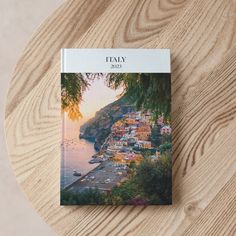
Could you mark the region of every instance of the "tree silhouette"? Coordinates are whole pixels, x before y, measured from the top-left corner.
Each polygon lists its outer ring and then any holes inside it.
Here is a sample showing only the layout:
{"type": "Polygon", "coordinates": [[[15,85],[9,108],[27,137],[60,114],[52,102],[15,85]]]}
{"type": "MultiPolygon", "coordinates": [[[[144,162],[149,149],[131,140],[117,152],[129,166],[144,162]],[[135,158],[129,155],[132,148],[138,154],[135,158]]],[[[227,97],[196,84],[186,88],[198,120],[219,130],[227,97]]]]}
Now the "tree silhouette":
{"type": "Polygon", "coordinates": [[[152,112],[155,120],[159,115],[164,114],[165,118],[170,118],[170,113],[171,107],[170,103],[171,99],[171,87],[170,74],[150,73],[109,73],[111,74],[95,73],[78,74],[74,73],[63,73],[61,77],[61,96],[62,110],[67,112],[70,119],[76,120],[82,117],[82,114],[80,113],[79,106],[82,99],[83,92],[90,86],[90,82],[96,79],[105,78],[107,86],[113,89],[118,89],[122,88],[123,90],[119,97],[125,96],[131,103],[136,105],[137,110],[147,110],[152,112]]]}
{"type": "Polygon", "coordinates": [[[170,118],[171,106],[171,85],[170,74],[152,73],[126,73],[124,74],[114,74],[107,78],[107,84],[108,86],[114,89],[123,88],[123,96],[127,96],[136,106],[138,110],[142,109],[145,110],[149,110],[155,115],[154,119],[158,117],[158,115],[164,114],[166,118],[170,118]]]}

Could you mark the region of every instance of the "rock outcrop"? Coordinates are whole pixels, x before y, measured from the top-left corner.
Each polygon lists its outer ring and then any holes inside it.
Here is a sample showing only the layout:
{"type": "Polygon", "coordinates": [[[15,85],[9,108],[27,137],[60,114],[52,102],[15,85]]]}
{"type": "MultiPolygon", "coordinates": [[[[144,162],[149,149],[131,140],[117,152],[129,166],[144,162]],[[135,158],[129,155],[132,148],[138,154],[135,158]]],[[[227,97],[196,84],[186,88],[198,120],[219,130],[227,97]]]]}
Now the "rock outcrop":
{"type": "Polygon", "coordinates": [[[80,138],[86,139],[90,141],[94,142],[94,146],[97,151],[100,150],[101,146],[110,133],[111,131],[111,126],[117,121],[122,118],[126,114],[135,110],[134,106],[125,98],[123,97],[116,101],[106,106],[97,112],[96,111],[95,117],[94,117],[85,123],[80,129],[80,138]]]}

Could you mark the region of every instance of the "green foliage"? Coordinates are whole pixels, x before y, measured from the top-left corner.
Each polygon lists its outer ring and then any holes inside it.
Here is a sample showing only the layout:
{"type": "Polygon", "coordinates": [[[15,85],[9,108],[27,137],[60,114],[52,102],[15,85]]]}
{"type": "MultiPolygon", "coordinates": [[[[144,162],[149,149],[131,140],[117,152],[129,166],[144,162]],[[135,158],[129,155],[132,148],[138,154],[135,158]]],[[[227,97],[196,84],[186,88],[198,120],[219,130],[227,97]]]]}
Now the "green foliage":
{"type": "Polygon", "coordinates": [[[163,136],[163,141],[162,142],[163,144],[167,143],[171,143],[172,141],[172,135],[170,134],[165,134],[161,135],[163,136]]]}
{"type": "Polygon", "coordinates": [[[75,103],[79,104],[82,99],[82,95],[83,93],[90,84],[89,83],[81,74],[71,73],[62,73],[61,76],[61,102],[62,108],[63,110],[71,105],[71,103],[75,103]]]}
{"type": "Polygon", "coordinates": [[[108,204],[135,204],[139,205],[140,201],[144,204],[170,204],[172,197],[171,191],[172,185],[172,171],[171,173],[172,165],[171,156],[169,152],[167,152],[162,155],[158,161],[151,161],[148,157],[149,153],[146,153],[146,157],[139,166],[135,165],[131,166],[132,170],[137,174],[131,176],[128,180],[120,185],[121,186],[114,187],[109,197],[108,204]]]}
{"type": "Polygon", "coordinates": [[[111,204],[127,204],[128,202],[129,201],[134,198],[138,195],[140,194],[140,192],[137,185],[135,181],[135,178],[131,178],[119,186],[112,189],[111,198],[111,204]]]}
{"type": "Polygon", "coordinates": [[[143,149],[142,153],[141,151],[142,154],[145,159],[149,158],[149,156],[153,155],[157,152],[155,150],[143,149]]]}
{"type": "Polygon", "coordinates": [[[139,187],[143,189],[144,194],[150,199],[154,199],[156,202],[156,200],[158,196],[158,201],[162,201],[163,204],[166,204],[171,203],[171,199],[172,177],[172,170],[171,172],[172,166],[171,155],[168,153],[166,153],[162,155],[158,161],[154,162],[148,159],[144,159],[144,160],[137,169],[137,173],[136,177],[139,187]]]}
{"type": "Polygon", "coordinates": [[[136,104],[138,110],[142,109],[149,110],[154,113],[155,119],[159,116],[157,115],[163,114],[170,119],[171,104],[170,106],[171,98],[171,85],[170,74],[138,73],[126,73],[124,74],[112,74],[109,78],[108,76],[107,82],[108,86],[114,89],[123,88],[122,96],[127,96],[130,100],[136,104]]]}
{"type": "MultiPolygon", "coordinates": [[[[166,74],[142,73],[114,73],[106,76],[106,80],[108,87],[115,89],[121,88],[124,90],[120,97],[126,97],[130,102],[135,104],[138,110],[150,110],[153,114],[154,121],[160,114],[164,114],[166,118],[170,118],[170,112],[171,90],[171,86],[170,75],[166,74]]],[[[83,92],[90,86],[89,82],[95,79],[104,78],[105,76],[99,73],[89,74],[63,73],[61,77],[61,102],[62,110],[65,110],[71,107],[74,113],[79,113],[79,105],[82,99],[83,92]]],[[[81,116],[72,113],[72,117],[75,116],[77,120],[77,118],[81,116]]]]}
{"type": "Polygon", "coordinates": [[[129,165],[129,169],[136,169],[137,165],[136,165],[135,161],[131,161],[129,165]]]}
{"type": "Polygon", "coordinates": [[[167,151],[171,152],[172,147],[172,143],[167,143],[163,144],[159,146],[160,152],[162,154],[163,154],[167,151]]]}
{"type": "Polygon", "coordinates": [[[98,189],[86,189],[76,193],[68,190],[62,190],[61,193],[61,204],[66,205],[86,205],[105,204],[105,194],[101,193],[98,189]]]}
{"type": "Polygon", "coordinates": [[[171,191],[172,185],[172,171],[171,173],[172,164],[170,152],[168,151],[161,155],[159,161],[152,161],[147,157],[142,161],[140,165],[130,164],[131,171],[136,174],[130,174],[130,178],[119,186],[114,187],[110,193],[106,194],[101,192],[97,189],[87,189],[76,193],[71,191],[65,190],[61,190],[61,203],[64,205],[105,204],[113,204],[117,205],[132,204],[136,205],[143,204],[170,204],[172,197],[171,191]]]}

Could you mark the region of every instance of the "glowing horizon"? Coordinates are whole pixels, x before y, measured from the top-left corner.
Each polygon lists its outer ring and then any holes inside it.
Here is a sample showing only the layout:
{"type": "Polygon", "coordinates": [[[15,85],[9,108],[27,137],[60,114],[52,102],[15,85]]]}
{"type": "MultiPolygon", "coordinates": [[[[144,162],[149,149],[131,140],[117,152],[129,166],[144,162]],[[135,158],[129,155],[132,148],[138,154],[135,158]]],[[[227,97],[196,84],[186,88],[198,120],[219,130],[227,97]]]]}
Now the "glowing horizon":
{"type": "Polygon", "coordinates": [[[103,79],[97,79],[92,82],[90,87],[84,92],[83,96],[83,100],[80,105],[80,110],[83,116],[82,120],[87,120],[93,117],[94,117],[95,113],[101,109],[102,108],[118,99],[118,96],[121,94],[122,90],[114,90],[108,87],[105,83],[103,79]]]}
{"type": "Polygon", "coordinates": [[[95,116],[95,113],[107,105],[117,100],[122,91],[122,89],[114,90],[110,88],[105,84],[105,80],[106,74],[104,74],[104,78],[98,78],[91,82],[91,84],[83,94],[82,100],[80,104],[80,112],[82,113],[83,117],[77,121],[72,122],[74,123],[78,123],[81,125],[90,119],[95,116]]]}

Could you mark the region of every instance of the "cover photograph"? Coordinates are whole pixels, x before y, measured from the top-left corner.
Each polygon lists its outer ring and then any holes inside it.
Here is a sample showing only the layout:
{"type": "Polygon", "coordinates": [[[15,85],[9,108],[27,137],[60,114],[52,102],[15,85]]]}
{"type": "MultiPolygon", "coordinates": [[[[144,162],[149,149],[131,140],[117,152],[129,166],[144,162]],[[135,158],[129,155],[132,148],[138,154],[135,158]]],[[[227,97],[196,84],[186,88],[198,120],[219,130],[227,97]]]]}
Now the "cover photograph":
{"type": "Polygon", "coordinates": [[[167,205],[172,203],[172,152],[171,101],[171,82],[170,49],[61,49],[61,111],[62,123],[60,201],[60,205],[167,205]]]}

